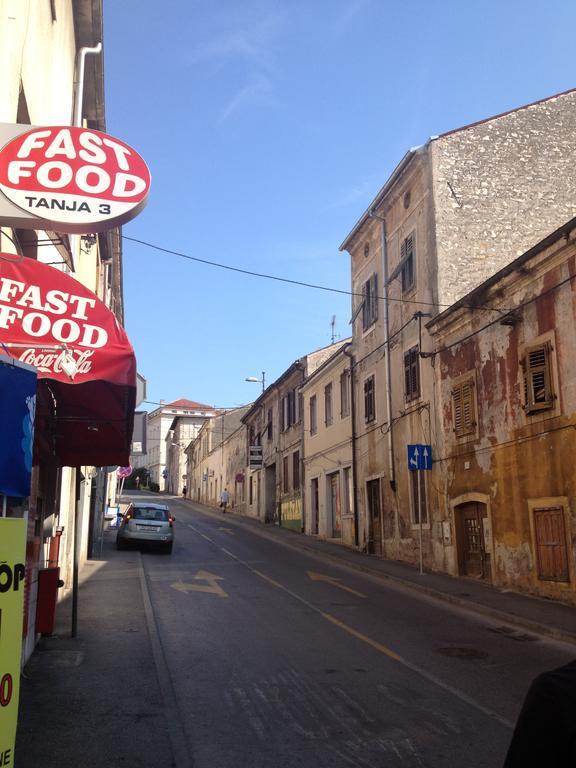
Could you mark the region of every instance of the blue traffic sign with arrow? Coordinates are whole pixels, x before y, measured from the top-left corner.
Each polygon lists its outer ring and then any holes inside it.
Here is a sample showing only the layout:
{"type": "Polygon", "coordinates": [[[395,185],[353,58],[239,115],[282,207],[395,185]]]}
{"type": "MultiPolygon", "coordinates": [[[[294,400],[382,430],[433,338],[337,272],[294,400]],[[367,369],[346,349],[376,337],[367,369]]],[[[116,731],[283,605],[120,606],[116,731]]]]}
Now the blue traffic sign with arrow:
{"type": "Polygon", "coordinates": [[[407,446],[408,452],[408,469],[413,471],[418,470],[432,470],[432,452],[431,445],[412,444],[407,446]]]}

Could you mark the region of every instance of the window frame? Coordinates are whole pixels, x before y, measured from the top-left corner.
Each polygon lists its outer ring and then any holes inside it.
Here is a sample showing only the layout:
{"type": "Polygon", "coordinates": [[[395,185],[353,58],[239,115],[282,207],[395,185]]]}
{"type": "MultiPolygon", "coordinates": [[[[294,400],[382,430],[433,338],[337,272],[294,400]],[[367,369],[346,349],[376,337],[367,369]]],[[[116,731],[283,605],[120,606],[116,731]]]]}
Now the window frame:
{"type": "Polygon", "coordinates": [[[557,396],[554,391],[554,382],[552,368],[552,357],[553,347],[551,342],[547,340],[538,344],[533,344],[526,346],[521,362],[524,399],[523,407],[527,415],[537,414],[543,411],[551,410],[555,408],[557,396]],[[538,383],[537,377],[542,377],[542,381],[540,386],[544,386],[544,400],[539,400],[536,394],[538,383]],[[538,356],[542,357],[542,363],[538,363],[538,356]]]}
{"type": "Polygon", "coordinates": [[[402,293],[405,294],[416,288],[416,264],[415,233],[414,231],[402,240],[400,248],[401,280],[402,293]]]}
{"type": "Polygon", "coordinates": [[[375,374],[370,374],[364,381],[363,389],[364,393],[364,419],[367,424],[376,420],[376,408],[375,385],[375,374]]]}
{"type": "Polygon", "coordinates": [[[310,434],[313,435],[317,433],[317,397],[315,394],[310,397],[309,404],[310,428],[310,434]]]}
{"type": "Polygon", "coordinates": [[[451,392],[452,422],[454,435],[458,438],[465,437],[476,434],[478,424],[477,419],[477,409],[476,386],[475,380],[473,375],[469,375],[464,378],[453,385],[451,392]]]}
{"type": "Polygon", "coordinates": [[[292,454],[292,486],[295,491],[300,490],[300,451],[298,450],[292,454]]]}
{"type": "Polygon", "coordinates": [[[369,278],[364,283],[362,289],[362,323],[363,331],[370,329],[376,322],[378,318],[378,272],[373,272],[369,278]]]}
{"type": "Polygon", "coordinates": [[[348,417],[350,414],[350,372],[345,369],[340,376],[340,415],[341,419],[348,417]]]}
{"type": "Polygon", "coordinates": [[[326,427],[332,425],[333,421],[333,402],[332,393],[333,391],[332,382],[330,382],[324,386],[324,422],[326,427]]]}
{"type": "Polygon", "coordinates": [[[418,344],[406,351],[403,358],[404,362],[404,378],[405,398],[406,402],[410,402],[420,398],[421,394],[421,387],[419,361],[420,356],[418,344]]]}

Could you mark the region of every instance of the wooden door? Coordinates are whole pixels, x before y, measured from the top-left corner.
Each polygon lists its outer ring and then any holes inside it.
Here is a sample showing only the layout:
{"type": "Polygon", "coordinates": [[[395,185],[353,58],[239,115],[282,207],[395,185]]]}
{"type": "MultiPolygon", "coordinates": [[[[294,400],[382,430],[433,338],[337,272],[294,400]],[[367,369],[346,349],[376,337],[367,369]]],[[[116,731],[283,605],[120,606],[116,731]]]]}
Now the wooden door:
{"type": "Polygon", "coordinates": [[[534,526],[536,545],[536,555],[539,579],[543,580],[569,582],[569,575],[563,507],[551,507],[534,510],[534,526]]]}
{"type": "Polygon", "coordinates": [[[460,574],[476,578],[489,580],[491,576],[490,557],[485,539],[485,527],[487,520],[487,510],[486,505],[479,502],[469,502],[456,507],[456,517],[458,556],[460,574]]]}

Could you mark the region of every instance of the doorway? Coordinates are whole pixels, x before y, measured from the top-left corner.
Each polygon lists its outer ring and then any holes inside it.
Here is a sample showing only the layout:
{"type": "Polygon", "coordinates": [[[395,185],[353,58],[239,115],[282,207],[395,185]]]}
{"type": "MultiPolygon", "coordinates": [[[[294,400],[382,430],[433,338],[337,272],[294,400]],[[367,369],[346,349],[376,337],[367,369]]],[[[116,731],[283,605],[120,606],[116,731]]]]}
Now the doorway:
{"type": "Polygon", "coordinates": [[[381,556],[382,552],[381,507],[380,478],[368,481],[366,485],[367,495],[367,503],[370,525],[368,549],[371,553],[381,556]]]}
{"type": "Polygon", "coordinates": [[[327,533],[330,538],[341,538],[342,533],[341,518],[341,504],[340,493],[339,472],[328,474],[327,477],[328,522],[328,529],[327,533]]]}
{"type": "Polygon", "coordinates": [[[311,510],[310,533],[316,536],[319,532],[319,487],[318,478],[313,478],[311,481],[311,510]]]}
{"type": "Polygon", "coordinates": [[[470,501],[455,507],[455,520],[458,558],[459,574],[464,576],[491,581],[491,563],[487,508],[486,504],[476,501],[470,501]]]}
{"type": "MultiPolygon", "coordinates": [[[[264,522],[272,524],[278,522],[276,512],[276,464],[274,463],[265,467],[265,503],[264,522]]],[[[260,478],[260,473],[258,473],[258,482],[260,478]]]]}

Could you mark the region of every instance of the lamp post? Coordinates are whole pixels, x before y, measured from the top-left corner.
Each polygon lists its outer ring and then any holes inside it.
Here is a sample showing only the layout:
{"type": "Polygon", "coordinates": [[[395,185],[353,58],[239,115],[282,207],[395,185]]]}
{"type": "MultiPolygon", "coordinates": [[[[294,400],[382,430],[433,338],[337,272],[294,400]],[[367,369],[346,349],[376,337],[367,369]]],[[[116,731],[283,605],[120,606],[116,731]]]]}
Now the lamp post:
{"type": "Polygon", "coordinates": [[[262,392],[266,391],[265,390],[265,373],[263,370],[261,379],[257,377],[249,377],[245,378],[245,381],[250,382],[257,383],[261,383],[262,387],[262,392]]]}

